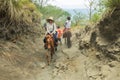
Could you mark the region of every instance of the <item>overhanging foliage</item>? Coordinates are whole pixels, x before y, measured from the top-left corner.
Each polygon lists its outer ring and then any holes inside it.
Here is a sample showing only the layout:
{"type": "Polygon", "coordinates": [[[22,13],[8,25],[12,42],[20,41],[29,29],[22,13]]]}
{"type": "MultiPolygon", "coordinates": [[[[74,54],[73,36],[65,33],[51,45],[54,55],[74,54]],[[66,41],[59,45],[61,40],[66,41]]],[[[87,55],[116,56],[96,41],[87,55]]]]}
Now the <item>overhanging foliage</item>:
{"type": "Polygon", "coordinates": [[[19,34],[19,36],[25,33],[29,32],[30,29],[32,31],[34,27],[33,28],[34,24],[39,22],[40,16],[41,15],[37,10],[34,4],[29,0],[0,0],[0,38],[11,39],[16,38],[16,36],[18,36],[19,34]]]}

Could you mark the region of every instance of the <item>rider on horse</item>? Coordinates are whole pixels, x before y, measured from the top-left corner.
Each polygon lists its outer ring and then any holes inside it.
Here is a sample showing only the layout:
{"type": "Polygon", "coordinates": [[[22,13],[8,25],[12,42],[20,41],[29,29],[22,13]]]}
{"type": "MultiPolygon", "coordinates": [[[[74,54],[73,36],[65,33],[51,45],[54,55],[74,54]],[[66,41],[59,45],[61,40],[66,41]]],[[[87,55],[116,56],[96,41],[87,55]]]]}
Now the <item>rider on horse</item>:
{"type": "Polygon", "coordinates": [[[71,46],[71,39],[70,39],[72,36],[70,29],[71,29],[71,18],[69,17],[67,17],[67,20],[64,25],[63,35],[64,41],[65,39],[65,44],[67,44],[67,47],[70,48],[71,46]]]}
{"type": "Polygon", "coordinates": [[[64,29],[63,32],[64,32],[68,30],[70,30],[71,26],[71,17],[67,17],[67,19],[64,25],[64,29]]]}
{"type": "MultiPolygon", "coordinates": [[[[46,19],[47,22],[45,26],[46,30],[46,35],[50,35],[53,36],[54,41],[56,49],[57,49],[57,38],[56,27],[56,23],[55,25],[53,17],[48,17],[50,18],[46,19]]],[[[45,46],[44,44],[45,49],[47,49],[46,42],[46,38],[44,38],[44,40],[45,46]]]]}

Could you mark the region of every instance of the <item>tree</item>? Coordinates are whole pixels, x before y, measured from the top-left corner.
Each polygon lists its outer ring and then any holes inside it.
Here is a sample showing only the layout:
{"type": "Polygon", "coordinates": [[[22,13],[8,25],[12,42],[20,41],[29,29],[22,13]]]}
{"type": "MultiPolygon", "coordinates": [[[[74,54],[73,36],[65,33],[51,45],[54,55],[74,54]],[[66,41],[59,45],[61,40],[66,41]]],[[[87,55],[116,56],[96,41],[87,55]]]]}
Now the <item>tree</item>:
{"type": "Polygon", "coordinates": [[[40,7],[39,9],[42,14],[43,14],[42,18],[43,20],[49,17],[49,16],[53,16],[55,21],[59,23],[57,24],[63,24],[63,23],[66,18],[66,16],[71,15],[69,13],[58,7],[50,5],[44,7],[41,9],[40,7]]]}
{"type": "Polygon", "coordinates": [[[94,24],[95,23],[100,19],[100,15],[98,13],[94,13],[92,16],[91,20],[94,24]]]}
{"type": "Polygon", "coordinates": [[[88,1],[88,5],[87,5],[89,16],[89,20],[91,21],[92,14],[93,14],[96,7],[95,8],[96,4],[96,0],[86,0],[88,1]]]}
{"type": "Polygon", "coordinates": [[[32,0],[37,6],[38,4],[40,8],[44,8],[42,7],[44,6],[51,0],[32,0]]]}
{"type": "Polygon", "coordinates": [[[103,13],[105,10],[105,8],[103,4],[104,2],[103,1],[105,0],[87,0],[88,2],[87,8],[88,8],[89,21],[97,22],[101,17],[103,13]]]}
{"type": "Polygon", "coordinates": [[[78,26],[80,22],[81,21],[86,18],[85,17],[85,16],[82,12],[74,10],[74,14],[75,13],[73,17],[73,21],[75,24],[75,26],[78,26]]]}
{"type": "Polygon", "coordinates": [[[96,7],[93,14],[91,18],[91,21],[95,23],[101,19],[103,14],[105,10],[105,8],[103,0],[98,0],[96,3],[96,7]]]}

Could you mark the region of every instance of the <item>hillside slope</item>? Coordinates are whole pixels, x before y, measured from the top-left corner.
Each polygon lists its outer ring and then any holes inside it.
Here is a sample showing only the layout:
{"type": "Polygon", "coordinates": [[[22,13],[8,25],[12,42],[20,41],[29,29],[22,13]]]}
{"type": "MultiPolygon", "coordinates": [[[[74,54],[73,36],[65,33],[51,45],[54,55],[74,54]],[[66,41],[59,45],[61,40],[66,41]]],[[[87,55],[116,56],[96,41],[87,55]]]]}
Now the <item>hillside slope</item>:
{"type": "Polygon", "coordinates": [[[79,47],[80,49],[89,48],[94,48],[100,53],[97,55],[101,56],[105,55],[104,56],[107,58],[115,60],[120,61],[120,16],[119,12],[120,14],[120,9],[114,9],[113,11],[109,13],[110,14],[106,16],[106,17],[93,27],[86,27],[85,30],[81,31],[81,33],[78,33],[78,38],[80,38],[79,47]]]}

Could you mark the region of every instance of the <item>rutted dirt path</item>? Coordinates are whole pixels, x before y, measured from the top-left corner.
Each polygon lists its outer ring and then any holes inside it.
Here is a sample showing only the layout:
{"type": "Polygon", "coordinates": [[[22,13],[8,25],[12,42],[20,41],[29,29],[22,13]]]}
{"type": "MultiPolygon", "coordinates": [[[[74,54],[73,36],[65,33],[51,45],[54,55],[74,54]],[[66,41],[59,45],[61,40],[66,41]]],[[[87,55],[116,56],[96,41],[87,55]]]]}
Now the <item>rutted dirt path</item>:
{"type": "MultiPolygon", "coordinates": [[[[19,63],[15,65],[7,62],[10,62],[1,58],[0,63],[0,80],[120,80],[120,72],[119,74],[120,68],[120,63],[116,61],[106,59],[105,57],[98,58],[96,49],[92,48],[80,50],[77,48],[79,48],[78,41],[80,39],[76,39],[76,38],[73,32],[72,42],[72,46],[71,48],[67,48],[65,44],[64,46],[64,42],[63,40],[63,45],[58,47],[58,51],[54,55],[52,63],[48,66],[46,65],[46,61],[45,54],[46,50],[44,50],[43,46],[42,37],[40,43],[38,38],[37,40],[38,44],[36,45],[33,43],[35,45],[25,46],[29,44],[27,42],[25,45],[21,43],[23,48],[24,45],[25,47],[20,51],[24,51],[26,56],[20,57],[18,55],[18,61],[20,58],[20,62],[19,63]],[[33,53],[29,53],[26,49],[31,50],[30,52],[33,51],[33,53]],[[31,49],[35,48],[35,52],[31,49]]],[[[16,50],[16,48],[13,43],[9,43],[9,46],[13,47],[11,49],[7,48],[5,49],[10,50],[16,50]]],[[[5,46],[8,45],[6,42],[5,46]]],[[[10,57],[9,54],[8,57],[10,57]]]]}
{"type": "Polygon", "coordinates": [[[82,78],[87,80],[87,74],[85,72],[86,68],[85,70],[86,60],[89,59],[85,56],[81,54],[81,53],[75,45],[73,45],[73,47],[69,49],[66,47],[64,46],[66,45],[62,45],[62,48],[59,46],[58,50],[54,56],[53,59],[54,57],[54,59],[50,66],[46,66],[46,63],[44,59],[41,65],[42,68],[43,66],[42,72],[42,74],[41,72],[38,76],[37,74],[36,80],[47,80],[45,79],[50,80],[78,80],[82,79],[82,78]],[[83,74],[84,73],[86,74],[83,74]]]}
{"type": "Polygon", "coordinates": [[[68,49],[64,44],[60,47],[59,45],[58,50],[54,56],[54,60],[52,62],[50,66],[46,66],[45,57],[44,52],[45,54],[45,50],[42,54],[44,56],[40,57],[43,59],[41,63],[40,64],[42,68],[40,73],[37,75],[35,75],[35,80],[120,80],[120,73],[117,71],[120,71],[120,66],[119,62],[115,61],[108,62],[107,60],[103,61],[104,60],[100,60],[95,56],[97,51],[94,49],[82,50],[81,52],[78,48],[78,46],[76,42],[74,40],[72,44],[72,47],[68,49]]]}

